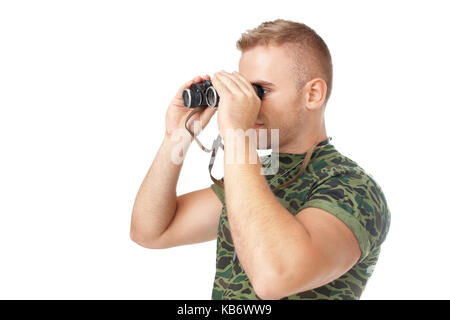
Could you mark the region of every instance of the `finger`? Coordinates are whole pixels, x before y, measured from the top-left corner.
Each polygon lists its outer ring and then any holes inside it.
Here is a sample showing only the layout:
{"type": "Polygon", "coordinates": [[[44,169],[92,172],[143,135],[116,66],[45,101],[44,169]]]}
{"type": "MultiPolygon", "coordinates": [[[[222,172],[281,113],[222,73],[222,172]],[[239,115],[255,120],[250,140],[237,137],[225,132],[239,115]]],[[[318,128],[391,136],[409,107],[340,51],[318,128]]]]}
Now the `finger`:
{"type": "Polygon", "coordinates": [[[246,87],[246,88],[252,92],[254,89],[252,85],[248,79],[247,79],[241,74],[239,72],[233,71],[233,73],[232,73],[237,81],[240,81],[241,85],[246,87]]]}
{"type": "MultiPolygon", "coordinates": [[[[226,74],[226,76],[230,78],[233,81],[239,86],[240,90],[248,95],[250,95],[252,94],[252,90],[254,91],[253,87],[251,90],[250,90],[244,81],[237,77],[236,75],[232,74],[226,74]]],[[[251,85],[250,86],[251,88],[251,85]]]]}
{"type": "Polygon", "coordinates": [[[223,83],[222,79],[216,76],[216,75],[211,79],[211,84],[212,82],[213,86],[217,91],[219,95],[219,96],[223,93],[229,94],[233,94],[232,93],[228,87],[223,83]]]}
{"type": "Polygon", "coordinates": [[[242,92],[243,91],[239,85],[230,77],[225,73],[220,72],[216,74],[216,77],[220,79],[221,81],[229,90],[231,92],[234,94],[238,94],[242,92]]]}
{"type": "Polygon", "coordinates": [[[203,81],[202,77],[198,76],[197,76],[183,84],[179,89],[176,95],[177,97],[181,99],[183,90],[188,88],[194,83],[202,82],[203,81]]]}
{"type": "Polygon", "coordinates": [[[196,83],[204,81],[202,80],[204,79],[200,76],[197,76],[192,80],[196,83]]]}
{"type": "Polygon", "coordinates": [[[192,85],[193,81],[194,80],[189,80],[189,81],[183,84],[178,90],[176,94],[176,98],[177,98],[181,99],[182,97],[182,93],[184,89],[188,88],[192,85]]]}

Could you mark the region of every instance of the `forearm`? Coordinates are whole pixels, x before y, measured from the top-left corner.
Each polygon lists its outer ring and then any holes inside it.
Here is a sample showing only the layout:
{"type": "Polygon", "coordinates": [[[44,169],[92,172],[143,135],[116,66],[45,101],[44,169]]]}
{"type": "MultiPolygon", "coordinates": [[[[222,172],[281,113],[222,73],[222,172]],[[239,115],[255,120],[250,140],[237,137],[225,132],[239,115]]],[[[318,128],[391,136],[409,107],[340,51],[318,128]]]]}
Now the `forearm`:
{"type": "Polygon", "coordinates": [[[181,169],[183,162],[178,151],[184,150],[188,150],[191,140],[185,135],[182,140],[172,141],[169,136],[165,136],[152,164],[147,173],[137,193],[133,209],[131,223],[131,236],[135,241],[144,242],[148,242],[159,237],[169,225],[176,211],[176,188],[181,169]]]}
{"type": "MultiPolygon", "coordinates": [[[[253,285],[260,284],[265,279],[276,279],[281,275],[290,274],[285,269],[291,262],[301,259],[302,251],[306,249],[310,241],[307,231],[289,211],[281,205],[268,186],[264,175],[260,174],[261,165],[257,156],[258,164],[249,164],[248,160],[245,164],[224,164],[225,179],[225,193],[228,217],[233,241],[239,260],[253,285]]],[[[225,152],[230,152],[237,146],[229,141],[225,141],[225,152]]],[[[256,148],[246,145],[246,161],[252,153],[256,153],[256,148]]]]}

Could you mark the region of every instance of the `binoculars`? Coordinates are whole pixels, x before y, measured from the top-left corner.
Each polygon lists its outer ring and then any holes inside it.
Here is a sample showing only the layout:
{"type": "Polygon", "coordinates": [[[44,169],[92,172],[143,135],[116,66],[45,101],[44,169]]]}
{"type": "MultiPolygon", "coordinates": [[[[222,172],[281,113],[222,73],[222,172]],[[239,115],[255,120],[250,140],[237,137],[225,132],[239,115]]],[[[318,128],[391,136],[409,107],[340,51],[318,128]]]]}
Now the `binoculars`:
{"type": "MultiPolygon", "coordinates": [[[[183,90],[182,95],[183,105],[188,108],[194,108],[200,106],[207,106],[215,108],[218,106],[220,98],[216,90],[213,86],[210,80],[204,80],[200,83],[194,83],[188,88],[183,90]]],[[[264,89],[260,85],[252,84],[259,98],[262,99],[264,93],[264,89]]]]}

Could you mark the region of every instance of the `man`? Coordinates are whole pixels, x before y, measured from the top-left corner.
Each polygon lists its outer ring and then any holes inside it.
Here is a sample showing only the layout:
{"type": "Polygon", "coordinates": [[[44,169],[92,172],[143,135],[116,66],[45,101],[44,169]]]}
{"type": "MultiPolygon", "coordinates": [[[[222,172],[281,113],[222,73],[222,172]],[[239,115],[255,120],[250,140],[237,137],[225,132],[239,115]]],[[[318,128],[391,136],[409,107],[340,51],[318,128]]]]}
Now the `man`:
{"type": "MultiPolygon", "coordinates": [[[[242,35],[236,46],[242,53],[239,63],[239,72],[217,72],[212,79],[208,76],[194,78],[181,87],[167,110],[165,138],[138,192],[132,214],[131,239],[146,248],[165,248],[217,239],[216,271],[212,295],[212,299],[359,299],[379,257],[381,246],[389,230],[390,214],[383,192],[374,179],[355,162],[338,152],[328,140],[324,120],[325,107],[331,92],[332,80],[331,56],[325,43],[313,30],[304,24],[280,19],[266,22],[242,35]],[[182,165],[171,162],[172,151],[177,143],[170,138],[183,127],[188,110],[182,105],[181,92],[195,82],[200,82],[205,79],[211,80],[220,97],[218,112],[218,126],[224,142],[225,160],[229,154],[244,155],[245,162],[225,161],[223,187],[215,183],[208,188],[176,196],[176,185],[182,165]],[[264,129],[279,129],[278,151],[257,159],[256,164],[249,161],[261,144],[258,137],[256,144],[248,138],[243,149],[230,132],[264,129]],[[261,168],[274,158],[278,158],[279,170],[275,175],[261,175],[261,168]],[[260,84],[265,91],[261,100],[252,89],[252,84],[260,84]]],[[[203,129],[217,109],[206,108],[193,116],[193,120],[200,120],[203,129]]],[[[185,151],[192,141],[186,133],[185,151]]]]}

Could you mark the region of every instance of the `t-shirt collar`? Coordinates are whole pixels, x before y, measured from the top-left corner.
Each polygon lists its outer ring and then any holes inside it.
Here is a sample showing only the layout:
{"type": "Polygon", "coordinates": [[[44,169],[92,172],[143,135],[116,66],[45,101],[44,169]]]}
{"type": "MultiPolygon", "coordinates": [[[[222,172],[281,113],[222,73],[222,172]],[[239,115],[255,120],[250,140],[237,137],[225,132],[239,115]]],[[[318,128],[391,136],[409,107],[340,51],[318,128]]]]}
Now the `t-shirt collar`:
{"type": "MultiPolygon", "coordinates": [[[[278,164],[280,169],[285,170],[291,169],[296,166],[304,160],[307,152],[297,154],[297,153],[276,152],[272,151],[269,155],[264,155],[266,156],[261,157],[261,161],[264,167],[267,167],[271,165],[271,159],[275,159],[275,165],[278,158],[278,164]]],[[[321,151],[325,150],[329,150],[333,148],[333,144],[327,144],[321,148],[314,150],[311,157],[310,162],[314,160],[321,151]]]]}

